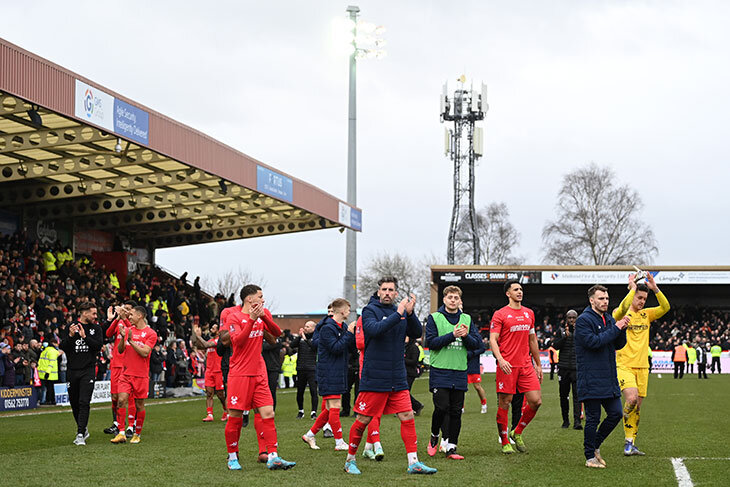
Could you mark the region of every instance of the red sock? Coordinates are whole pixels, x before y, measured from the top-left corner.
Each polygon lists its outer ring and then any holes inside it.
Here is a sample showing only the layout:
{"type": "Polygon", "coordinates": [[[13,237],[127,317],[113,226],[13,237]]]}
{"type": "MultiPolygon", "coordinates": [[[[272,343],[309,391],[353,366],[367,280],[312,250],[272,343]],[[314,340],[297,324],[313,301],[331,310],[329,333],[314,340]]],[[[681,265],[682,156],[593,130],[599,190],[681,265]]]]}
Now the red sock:
{"type": "Polygon", "coordinates": [[[129,395],[128,404],[128,423],[130,427],[133,427],[135,423],[137,411],[135,402],[133,397],[129,395]]]}
{"type": "Polygon", "coordinates": [[[137,411],[136,420],[136,434],[140,436],[142,429],[146,414],[146,410],[140,410],[142,411],[137,411]]]}
{"type": "Polygon", "coordinates": [[[401,421],[401,436],[404,443],[405,447],[407,453],[413,453],[417,451],[417,435],[415,427],[415,421],[413,418],[405,421],[401,421]]]}
{"type": "Polygon", "coordinates": [[[259,453],[266,453],[267,451],[266,443],[264,439],[264,433],[263,420],[257,412],[254,416],[254,426],[256,433],[259,451],[259,453]]]}
{"type": "Polygon", "coordinates": [[[117,410],[117,419],[118,427],[121,432],[123,432],[125,427],[126,421],[127,409],[125,408],[118,407],[117,410]]]}
{"type": "Polygon", "coordinates": [[[486,397],[485,399],[482,399],[481,402],[482,405],[486,405],[487,403],[486,397]]]}
{"type": "Polygon", "coordinates": [[[267,453],[272,454],[272,453],[276,454],[278,445],[276,428],[274,418],[262,418],[263,436],[266,445],[266,449],[267,453]]]}
{"type": "Polygon", "coordinates": [[[213,413],[213,407],[208,407],[207,406],[206,411],[208,415],[212,415],[213,413]]]}
{"type": "Polygon", "coordinates": [[[227,447],[228,453],[237,453],[239,449],[238,448],[238,443],[240,438],[240,434],[242,427],[242,421],[243,421],[241,417],[229,417],[225,427],[225,436],[227,447]]]}
{"type": "Polygon", "coordinates": [[[116,399],[112,399],[112,410],[114,421],[117,421],[117,412],[118,402],[116,399]]]}
{"type": "Polygon", "coordinates": [[[368,425],[368,430],[367,443],[373,444],[380,441],[380,431],[379,433],[380,426],[381,416],[377,416],[372,418],[372,419],[368,425]]]}
{"type": "Polygon", "coordinates": [[[329,420],[329,414],[330,414],[328,409],[322,409],[322,412],[318,416],[315,421],[314,425],[311,427],[311,431],[315,434],[319,432],[325,425],[329,420]]]}
{"type": "Polygon", "coordinates": [[[342,439],[343,436],[340,418],[340,408],[330,408],[329,413],[329,422],[332,429],[335,440],[342,439]]]}
{"type": "Polygon", "coordinates": [[[357,418],[351,428],[349,434],[349,454],[354,455],[356,454],[364,432],[367,426],[361,422],[357,418]]]}
{"type": "Polygon", "coordinates": [[[509,444],[508,431],[508,410],[498,407],[497,410],[496,420],[499,434],[503,446],[509,444]]]}
{"type": "Polygon", "coordinates": [[[515,429],[515,434],[521,434],[525,428],[535,416],[537,411],[532,409],[525,401],[522,408],[522,413],[520,421],[515,429]]]}

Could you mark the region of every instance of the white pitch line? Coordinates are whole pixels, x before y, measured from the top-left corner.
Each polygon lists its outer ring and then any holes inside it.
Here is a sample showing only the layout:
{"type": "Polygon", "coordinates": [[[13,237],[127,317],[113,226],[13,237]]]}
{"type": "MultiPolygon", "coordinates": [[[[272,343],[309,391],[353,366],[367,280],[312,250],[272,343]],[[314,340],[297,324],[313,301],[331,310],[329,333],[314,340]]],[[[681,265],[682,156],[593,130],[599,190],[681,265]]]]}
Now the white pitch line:
{"type": "Polygon", "coordinates": [[[689,472],[685,466],[683,458],[671,458],[674,469],[675,474],[679,487],[693,487],[694,485],[691,479],[689,472]]]}
{"type": "MultiPolygon", "coordinates": [[[[44,411],[3,415],[0,416],[0,419],[25,416],[32,416],[63,413],[66,414],[72,411],[69,405],[67,409],[48,411],[44,411]]],[[[162,405],[182,403],[203,399],[206,397],[201,395],[200,397],[177,400],[171,400],[155,402],[150,402],[145,404],[145,407],[149,407],[155,405],[162,405]]],[[[90,408],[91,411],[106,410],[110,408],[110,404],[105,406],[99,406],[90,408]]]]}

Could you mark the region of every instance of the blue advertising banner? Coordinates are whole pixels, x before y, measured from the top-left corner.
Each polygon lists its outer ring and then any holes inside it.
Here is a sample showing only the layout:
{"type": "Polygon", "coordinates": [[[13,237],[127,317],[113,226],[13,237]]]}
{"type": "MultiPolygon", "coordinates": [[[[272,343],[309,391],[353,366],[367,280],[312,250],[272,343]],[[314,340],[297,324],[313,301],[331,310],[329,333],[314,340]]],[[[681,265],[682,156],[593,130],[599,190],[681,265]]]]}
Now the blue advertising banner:
{"type": "Polygon", "coordinates": [[[29,385],[10,388],[0,388],[0,411],[11,411],[36,408],[37,406],[37,394],[35,388],[29,385]]]}
{"type": "Polygon", "coordinates": [[[115,98],[114,103],[114,130],[117,134],[143,144],[148,144],[149,138],[149,117],[148,113],[121,100],[115,98]]]}
{"type": "Polygon", "coordinates": [[[293,182],[291,178],[285,176],[261,166],[257,166],[257,190],[278,199],[289,202],[293,202],[293,182]]]}
{"type": "Polygon", "coordinates": [[[362,231],[362,211],[354,208],[352,208],[350,218],[351,216],[351,228],[358,231],[362,231]]]}

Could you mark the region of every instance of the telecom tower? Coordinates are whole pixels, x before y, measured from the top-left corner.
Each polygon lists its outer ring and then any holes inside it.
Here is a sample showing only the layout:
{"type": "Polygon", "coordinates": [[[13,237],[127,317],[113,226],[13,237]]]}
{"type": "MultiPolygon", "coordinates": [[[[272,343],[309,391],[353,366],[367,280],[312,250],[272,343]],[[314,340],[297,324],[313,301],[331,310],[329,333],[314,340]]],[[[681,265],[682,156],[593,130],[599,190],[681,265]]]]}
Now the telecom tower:
{"type": "Polygon", "coordinates": [[[447,90],[447,84],[443,85],[440,106],[440,122],[453,121],[453,129],[445,128],[445,153],[454,163],[454,174],[453,178],[454,190],[453,207],[448,239],[447,260],[449,265],[454,265],[457,247],[464,244],[464,237],[469,237],[472,243],[473,257],[473,264],[478,265],[480,260],[480,247],[476,224],[476,214],[474,204],[475,174],[475,161],[483,155],[483,128],[474,126],[476,122],[484,119],[488,110],[486,85],[482,83],[480,93],[473,90],[473,82],[470,89],[466,89],[465,84],[466,78],[463,74],[458,80],[459,86],[450,99],[447,90]],[[457,243],[457,233],[465,234],[457,243]]]}

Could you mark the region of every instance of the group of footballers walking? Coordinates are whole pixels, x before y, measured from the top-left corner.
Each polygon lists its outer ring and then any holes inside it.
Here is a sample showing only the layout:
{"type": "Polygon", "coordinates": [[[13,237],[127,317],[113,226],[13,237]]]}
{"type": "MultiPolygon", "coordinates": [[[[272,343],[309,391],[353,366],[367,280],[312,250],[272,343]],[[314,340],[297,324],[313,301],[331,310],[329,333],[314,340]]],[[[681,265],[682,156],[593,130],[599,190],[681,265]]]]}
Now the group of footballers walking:
{"type": "MultiPolygon", "coordinates": [[[[419,460],[414,416],[404,358],[405,340],[417,340],[424,330],[414,311],[416,296],[398,297],[397,278],[383,277],[358,321],[346,324],[352,305],[341,297],[331,303],[331,313],[316,326],[311,342],[317,351],[316,377],[322,402],[321,412],[301,439],[312,449],[319,450],[315,437],[328,423],[335,437],[335,450],[347,451],[343,469],[349,474],[360,475],[356,457],[362,438],[367,437],[362,457],[379,461],[384,458],[379,431],[382,414],[394,414],[400,421],[400,431],[406,452],[408,474],[433,474],[437,471],[419,460]],[[357,416],[345,440],[340,418],[342,395],[348,391],[348,359],[357,349],[360,353],[360,388],[353,408],[357,416]]],[[[669,311],[669,304],[649,273],[645,283],[637,283],[635,274],[629,277],[629,292],[614,312],[608,314],[608,291],[601,285],[589,289],[589,305],[576,320],[575,337],[578,366],[578,399],[586,406],[585,450],[587,467],[605,468],[606,464],[600,453],[600,445],[623,417],[626,440],[624,455],[644,455],[635,445],[641,405],[647,393],[649,324],[669,311]],[[650,290],[656,295],[659,307],[644,308],[650,290]],[[601,406],[608,414],[599,428],[601,406]],[[606,370],[616,370],[615,374],[602,374],[606,370]]],[[[258,460],[272,470],[292,468],[297,464],[279,457],[273,398],[269,387],[266,367],[261,352],[263,340],[273,342],[283,333],[266,307],[261,287],[249,284],[240,290],[241,305],[223,309],[219,325],[211,327],[212,340],[203,340],[199,326],[194,328],[193,341],[207,352],[205,422],[213,421],[214,396],[222,403],[229,470],[242,470],[238,455],[241,432],[252,410],[259,449],[258,460]],[[224,357],[227,374],[221,369],[224,357]]],[[[462,311],[462,290],[450,285],[443,290],[443,305],[428,317],[425,329],[430,355],[429,387],[434,405],[427,454],[432,457],[441,449],[451,461],[465,459],[457,450],[467,384],[480,382],[478,362],[485,346],[471,317],[462,311]]],[[[523,289],[519,281],[508,281],[503,285],[508,304],[494,313],[490,325],[489,344],[497,364],[495,384],[498,398],[496,422],[503,455],[528,451],[523,434],[541,406],[542,372],[533,311],[522,305],[523,289]],[[519,421],[510,429],[508,421],[509,407],[519,408],[519,421]]],[[[111,443],[139,443],[145,418],[145,399],[148,393],[150,352],[157,342],[157,333],[146,324],[146,309],[130,301],[107,311],[107,337],[114,338],[111,387],[114,424],[104,432],[114,434],[111,443]]],[[[69,329],[79,343],[96,317],[84,308],[81,321],[69,329]]],[[[80,427],[75,444],[83,444],[88,435],[88,401],[82,400],[80,427]]],[[[482,413],[486,413],[486,398],[481,390],[482,413]]]]}

